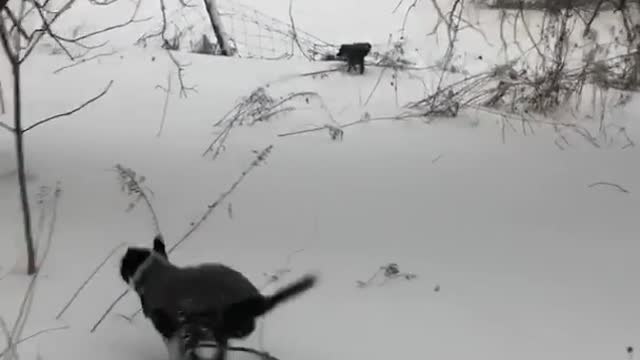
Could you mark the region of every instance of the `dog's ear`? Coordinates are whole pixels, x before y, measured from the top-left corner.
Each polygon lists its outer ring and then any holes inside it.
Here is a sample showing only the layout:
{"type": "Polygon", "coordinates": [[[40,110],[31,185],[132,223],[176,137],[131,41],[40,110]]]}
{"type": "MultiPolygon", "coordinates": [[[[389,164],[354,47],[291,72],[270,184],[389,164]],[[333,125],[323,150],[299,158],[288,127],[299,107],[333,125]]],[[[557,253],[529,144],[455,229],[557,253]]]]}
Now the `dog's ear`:
{"type": "Polygon", "coordinates": [[[161,235],[157,235],[154,239],[153,244],[153,250],[160,255],[166,259],[168,258],[166,251],[165,245],[161,235]]]}
{"type": "Polygon", "coordinates": [[[138,269],[151,254],[151,250],[149,249],[133,247],[129,247],[121,260],[120,269],[120,274],[122,279],[125,283],[129,283],[132,279],[135,273],[138,269]]]}

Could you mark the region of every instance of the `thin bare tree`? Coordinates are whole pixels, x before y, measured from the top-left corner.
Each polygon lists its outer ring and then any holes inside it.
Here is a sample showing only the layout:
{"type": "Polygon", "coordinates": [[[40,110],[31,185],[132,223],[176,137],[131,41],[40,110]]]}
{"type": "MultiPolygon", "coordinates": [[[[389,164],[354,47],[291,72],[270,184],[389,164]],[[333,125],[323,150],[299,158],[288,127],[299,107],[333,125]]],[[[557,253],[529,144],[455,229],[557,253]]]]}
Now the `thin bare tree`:
{"type": "Polygon", "coordinates": [[[84,44],[86,40],[93,37],[138,21],[136,17],[140,2],[138,2],[130,19],[119,24],[109,26],[99,30],[70,37],[64,36],[55,32],[53,25],[62,18],[65,13],[70,10],[77,0],[64,0],[60,7],[54,7],[50,0],[0,0],[0,46],[9,63],[12,80],[12,86],[9,97],[13,104],[13,125],[0,122],[0,127],[11,132],[14,136],[20,201],[23,217],[23,227],[27,252],[27,272],[29,276],[36,273],[37,267],[28,190],[26,182],[24,137],[27,132],[52,121],[72,115],[93,103],[105,95],[111,87],[113,81],[109,82],[101,92],[69,110],[26,125],[23,115],[23,104],[24,92],[22,78],[22,67],[26,60],[33,54],[36,47],[45,38],[51,38],[72,61],[81,58],[98,47],[84,44]],[[80,52],[74,55],[72,47],[80,52]]]}

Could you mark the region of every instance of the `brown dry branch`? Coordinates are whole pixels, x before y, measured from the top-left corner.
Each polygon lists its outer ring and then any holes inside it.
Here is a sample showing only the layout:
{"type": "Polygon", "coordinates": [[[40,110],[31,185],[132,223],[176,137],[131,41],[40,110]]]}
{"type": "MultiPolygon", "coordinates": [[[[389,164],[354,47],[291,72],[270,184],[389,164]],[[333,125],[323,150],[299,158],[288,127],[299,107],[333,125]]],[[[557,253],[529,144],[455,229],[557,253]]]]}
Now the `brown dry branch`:
{"type": "MultiPolygon", "coordinates": [[[[547,61],[549,71],[537,71],[529,72],[524,69],[516,70],[516,64],[519,59],[515,59],[509,64],[498,66],[489,72],[477,74],[443,86],[434,93],[421,100],[406,104],[406,108],[423,112],[424,116],[455,116],[460,109],[468,107],[482,107],[493,108],[500,112],[515,114],[524,118],[529,114],[539,113],[545,114],[575,98],[579,99],[584,84],[589,83],[601,89],[603,94],[610,88],[625,89],[623,67],[629,58],[635,57],[635,53],[625,54],[598,61],[584,63],[574,68],[567,67],[564,62],[568,55],[566,51],[560,51],[559,62],[547,61]]],[[[597,144],[597,140],[587,132],[573,128],[571,130],[579,134],[593,144],[597,144]]],[[[633,141],[629,140],[627,146],[633,146],[633,141]]],[[[523,119],[523,130],[526,124],[523,119]]],[[[622,136],[628,136],[625,131],[622,136]]],[[[604,122],[601,112],[601,121],[604,122]]],[[[558,50],[552,47],[553,51],[558,50]]]]}
{"type": "Polygon", "coordinates": [[[187,240],[208,218],[218,206],[226,201],[226,200],[252,171],[264,163],[270,155],[273,149],[273,145],[269,145],[264,149],[257,153],[256,157],[231,185],[228,189],[219,196],[215,201],[208,205],[207,209],[198,220],[190,225],[190,229],[173,245],[169,248],[168,252],[170,253],[187,240]]]}
{"type": "Polygon", "coordinates": [[[156,89],[161,89],[165,94],[165,96],[160,124],[157,135],[155,136],[160,137],[162,133],[166,119],[168,107],[170,96],[172,89],[172,75],[170,72],[167,77],[167,85],[168,86],[164,87],[160,85],[156,85],[156,89]]]}
{"type": "Polygon", "coordinates": [[[7,344],[7,348],[2,352],[2,356],[8,353],[6,360],[13,360],[18,358],[12,336],[8,326],[4,319],[0,316],[0,329],[5,338],[7,344]]]}
{"type": "Polygon", "coordinates": [[[507,63],[509,58],[508,53],[508,45],[504,35],[504,27],[508,16],[507,15],[506,11],[502,9],[501,11],[500,9],[500,21],[499,34],[502,45],[502,49],[499,51],[504,53],[504,62],[507,63]]]}
{"type": "MultiPolygon", "coordinates": [[[[448,44],[441,64],[442,69],[436,87],[436,94],[442,93],[441,88],[445,79],[445,75],[449,70],[450,64],[453,59],[455,49],[455,45],[457,41],[459,32],[461,28],[460,24],[463,22],[464,0],[454,0],[451,8],[446,16],[438,4],[436,0],[431,0],[439,17],[438,21],[430,34],[436,34],[441,23],[446,24],[446,32],[448,40],[448,44]]],[[[431,97],[431,102],[427,104],[431,107],[425,113],[442,113],[442,108],[436,108],[436,97],[431,97]]],[[[444,114],[455,113],[457,116],[457,109],[447,109],[444,114]]],[[[453,94],[448,91],[446,97],[449,97],[453,94]]]]}
{"type": "Polygon", "coordinates": [[[2,82],[0,82],[0,115],[2,115],[6,113],[6,111],[4,99],[2,84],[2,82]]]}
{"type": "Polygon", "coordinates": [[[423,117],[423,113],[417,113],[408,111],[394,116],[375,117],[371,117],[369,113],[364,113],[360,119],[345,124],[333,125],[326,125],[318,126],[307,129],[300,130],[283,133],[278,134],[278,137],[284,137],[316,132],[321,131],[328,131],[332,140],[342,140],[344,131],[343,129],[353,126],[378,121],[398,121],[414,119],[423,117]]]}
{"type": "Polygon", "coordinates": [[[571,49],[568,44],[568,39],[575,29],[576,20],[569,20],[576,10],[569,7],[545,13],[540,35],[537,40],[533,35],[524,13],[522,2],[516,12],[513,30],[514,36],[513,42],[518,46],[524,59],[526,53],[520,46],[517,37],[518,20],[520,20],[529,40],[536,51],[538,56],[538,66],[528,73],[526,63],[521,70],[516,70],[512,61],[509,67],[508,79],[504,79],[504,73],[484,105],[510,107],[509,111],[516,112],[530,111],[537,112],[552,111],[573,96],[580,94],[584,80],[590,75],[591,63],[584,64],[579,71],[567,70],[566,61],[571,49]],[[578,77],[567,81],[572,76],[578,77]]]}
{"type": "Polygon", "coordinates": [[[298,98],[304,98],[307,104],[310,98],[315,98],[320,102],[320,106],[328,115],[331,121],[335,124],[333,117],[323,99],[318,93],[308,91],[291,93],[277,100],[268,94],[265,87],[261,86],[254,90],[249,96],[241,98],[239,102],[219,120],[213,126],[222,128],[205,150],[201,156],[211,155],[213,159],[217,158],[225,149],[225,144],[232,130],[239,126],[251,126],[259,122],[265,122],[282,113],[294,111],[295,107],[291,106],[287,106],[287,104],[298,98]]]}
{"type": "Polygon", "coordinates": [[[83,282],[66,303],[56,316],[56,320],[59,320],[69,307],[70,307],[86,286],[116,252],[126,244],[122,243],[112,249],[99,265],[95,268],[92,272],[83,282]]]}
{"type": "MultiPolygon", "coordinates": [[[[40,330],[16,341],[11,343],[14,347],[20,344],[39,336],[53,332],[64,330],[71,328],[67,325],[56,327],[40,330]]],[[[1,351],[0,352],[0,358],[7,354],[10,349],[8,347],[1,351]]],[[[0,327],[5,328],[6,324],[2,325],[3,321],[0,317],[0,327]]]]}
{"type": "Polygon", "coordinates": [[[39,126],[54,120],[61,118],[70,116],[79,111],[85,108],[96,101],[103,97],[110,89],[114,82],[112,79],[105,88],[105,89],[95,96],[87,100],[80,105],[68,111],[51,116],[37,122],[27,127],[21,131],[25,133],[39,126]]]}
{"type": "Polygon", "coordinates": [[[589,185],[588,184],[588,188],[592,188],[598,186],[605,186],[612,187],[616,189],[621,192],[625,193],[629,193],[631,192],[620,185],[614,183],[608,182],[597,182],[589,185]]]}
{"type": "Polygon", "coordinates": [[[15,131],[14,128],[13,128],[6,124],[2,122],[0,122],[0,128],[2,128],[8,131],[13,132],[15,131]]]}
{"type": "Polygon", "coordinates": [[[92,334],[106,318],[113,309],[119,302],[121,300],[130,292],[130,289],[127,289],[121,293],[109,306],[103,313],[101,316],[92,327],[90,331],[92,334]]]}
{"type": "Polygon", "coordinates": [[[150,198],[153,194],[150,188],[144,185],[146,178],[144,175],[139,175],[132,169],[124,166],[120,164],[116,164],[114,169],[117,173],[122,192],[126,193],[132,199],[126,210],[128,212],[133,210],[138,202],[143,201],[151,216],[156,236],[157,235],[162,235],[161,229],[158,217],[150,198]]]}
{"type": "MultiPolygon", "coordinates": [[[[256,157],[231,185],[226,191],[219,195],[219,197],[213,202],[207,206],[207,208],[197,221],[190,223],[189,228],[183,236],[166,251],[170,254],[190,237],[194,233],[198,230],[200,226],[204,223],[215,210],[219,206],[224,203],[227,199],[253,170],[263,164],[271,153],[273,149],[273,145],[270,145],[258,153],[256,157]]],[[[120,301],[131,291],[127,289],[120,294],[109,306],[103,313],[97,321],[92,327],[90,332],[94,332],[106,318],[120,301]]],[[[129,319],[131,319],[141,311],[137,310],[129,319]]]]}
{"type": "MultiPolygon", "coordinates": [[[[404,38],[406,26],[410,12],[417,6],[418,0],[414,0],[411,5],[409,5],[405,12],[405,13],[401,27],[400,34],[401,38],[404,38]]],[[[402,2],[398,4],[398,8],[399,7],[402,2]]]]}
{"type": "Polygon", "coordinates": [[[57,74],[67,69],[75,67],[84,64],[93,60],[114,55],[117,52],[113,51],[110,51],[110,52],[98,54],[88,57],[82,58],[79,60],[71,64],[63,66],[53,71],[54,74],[57,74]]]}
{"type": "Polygon", "coordinates": [[[178,70],[177,74],[180,86],[179,94],[181,98],[185,98],[188,96],[188,92],[193,92],[197,93],[197,89],[196,86],[186,86],[184,79],[184,73],[186,69],[190,64],[185,64],[178,61],[178,60],[170,50],[166,50],[167,54],[178,70]]]}

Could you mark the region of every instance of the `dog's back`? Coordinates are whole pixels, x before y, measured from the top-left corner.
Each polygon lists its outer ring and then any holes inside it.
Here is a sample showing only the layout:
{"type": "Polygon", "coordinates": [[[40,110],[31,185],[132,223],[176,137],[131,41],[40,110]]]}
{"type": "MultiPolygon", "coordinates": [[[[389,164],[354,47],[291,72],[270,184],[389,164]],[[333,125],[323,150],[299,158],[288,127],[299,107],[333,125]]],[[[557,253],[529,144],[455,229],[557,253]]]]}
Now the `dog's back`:
{"type": "Polygon", "coordinates": [[[231,304],[260,295],[258,289],[241,273],[223,265],[215,263],[183,268],[173,267],[166,267],[155,271],[147,275],[144,288],[145,304],[150,308],[156,308],[163,309],[171,318],[177,318],[179,310],[191,313],[199,313],[220,310],[231,304]]]}

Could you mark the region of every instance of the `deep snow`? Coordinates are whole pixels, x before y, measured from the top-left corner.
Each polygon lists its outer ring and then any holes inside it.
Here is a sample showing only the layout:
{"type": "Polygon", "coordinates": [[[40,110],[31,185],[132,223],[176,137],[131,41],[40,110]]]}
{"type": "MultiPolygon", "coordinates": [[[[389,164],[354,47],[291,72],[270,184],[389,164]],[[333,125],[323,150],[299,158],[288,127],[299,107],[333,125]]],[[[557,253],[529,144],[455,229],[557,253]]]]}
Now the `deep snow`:
{"type": "MultiPolygon", "coordinates": [[[[20,345],[21,358],[66,359],[162,359],[166,354],[161,342],[141,316],[131,324],[116,314],[130,314],[138,308],[135,296],[128,296],[92,335],[88,329],[124,286],[117,277],[117,256],[93,280],[59,322],[53,320],[60,308],[101,259],[118,243],[149,244],[154,233],[144,208],[125,213],[128,202],[110,169],[118,162],[144,175],[155,195],[153,202],[169,244],[174,242],[218,195],[226,189],[255,156],[251,151],[275,144],[267,163],[251,173],[229,200],[234,216],[230,217],[225,203],[171,258],[180,265],[217,260],[239,268],[260,286],[268,273],[283,266],[289,254],[304,249],[292,258],[285,282],[307,271],[320,271],[323,280],[317,289],[272,313],[265,323],[264,346],[281,359],[361,359],[408,358],[457,359],[623,359],[626,346],[637,346],[640,291],[634,284],[640,265],[637,260],[639,224],[637,148],[621,150],[619,145],[597,150],[576,136],[567,152],[553,145],[555,134],[542,126],[529,136],[509,132],[503,145],[499,119],[471,111],[456,119],[444,119],[428,125],[422,122],[375,122],[346,128],[343,142],[331,142],[326,131],[287,137],[276,134],[329,123],[328,116],[314,101],[296,103],[298,110],[254,127],[235,129],[224,153],[215,162],[200,155],[215,133],[211,125],[256,87],[272,81],[268,91],[276,97],[292,91],[318,91],[338,123],[354,122],[366,111],[377,117],[397,113],[392,88],[383,82],[366,108],[359,105],[375,85],[380,69],[370,68],[363,78],[334,72],[326,79],[299,78],[277,81],[292,75],[328,68],[329,64],[298,60],[275,62],[182,55],[179,59],[190,62],[185,78],[199,90],[185,99],[172,97],[163,135],[156,137],[165,94],[153,87],[164,82],[172,64],[160,50],[123,49],[118,55],[52,75],[51,71],[67,63],[63,57],[40,54],[28,62],[25,74],[25,117],[33,120],[73,107],[114,81],[109,94],[83,112],[32,131],[27,138],[28,171],[34,205],[39,185],[53,186],[59,180],[62,188],[53,246],[40,280],[25,336],[44,328],[68,324],[70,329],[42,335],[20,345]],[[419,278],[362,289],[355,286],[389,261],[419,278]],[[625,194],[608,187],[587,187],[598,180],[619,183],[631,192],[625,194]]],[[[348,41],[345,30],[353,22],[362,24],[377,44],[386,42],[389,3],[377,2],[359,19],[349,15],[359,1],[319,2],[308,0],[296,2],[297,21],[310,33],[326,33],[334,41],[348,41]],[[333,15],[334,23],[313,21],[333,15]]],[[[0,274],[9,272],[23,252],[11,137],[0,130],[0,227],[2,231],[0,274]]],[[[28,279],[11,273],[0,281],[0,316],[12,322],[28,279]]],[[[640,104],[635,100],[625,108],[612,111],[608,117],[627,127],[634,140],[640,132],[632,122],[640,104]]],[[[421,97],[422,84],[404,79],[400,93],[401,103],[421,97]]],[[[460,41],[470,60],[482,49],[475,34],[460,41]]],[[[286,19],[287,1],[255,6],[286,19]]],[[[428,65],[438,58],[436,52],[420,52],[428,65]]],[[[426,31],[413,15],[412,34],[426,31]]],[[[476,62],[465,66],[475,71],[489,65],[476,62]]],[[[258,333],[247,342],[256,346],[258,333]]],[[[425,6],[417,14],[431,15],[425,6]]],[[[367,31],[355,29],[353,38],[367,31]]]]}

